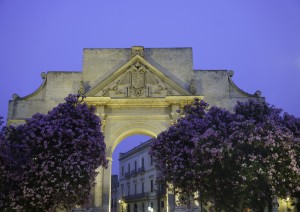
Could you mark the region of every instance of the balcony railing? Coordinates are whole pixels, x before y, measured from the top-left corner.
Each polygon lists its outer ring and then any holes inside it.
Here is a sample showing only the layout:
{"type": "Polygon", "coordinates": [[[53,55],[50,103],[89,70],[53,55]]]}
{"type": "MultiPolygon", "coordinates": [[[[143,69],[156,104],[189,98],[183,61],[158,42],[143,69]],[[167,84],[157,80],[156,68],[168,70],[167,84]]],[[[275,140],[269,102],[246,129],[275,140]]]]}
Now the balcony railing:
{"type": "Polygon", "coordinates": [[[144,173],[145,171],[145,167],[144,166],[139,168],[138,169],[138,173],[144,173]]]}
{"type": "Polygon", "coordinates": [[[136,175],[137,174],[137,170],[132,170],[131,173],[131,175],[136,175]]]}
{"type": "Polygon", "coordinates": [[[145,167],[141,167],[136,170],[132,170],[131,172],[126,172],[125,174],[125,178],[131,178],[129,177],[133,176],[137,174],[141,174],[145,172],[145,167]]]}
{"type": "Polygon", "coordinates": [[[150,195],[149,194],[148,192],[142,192],[144,193],[140,193],[132,195],[125,196],[124,198],[126,202],[130,201],[137,200],[141,199],[146,198],[150,195]]]}
{"type": "Polygon", "coordinates": [[[130,176],[130,172],[126,172],[125,175],[126,178],[129,178],[130,176]]]}

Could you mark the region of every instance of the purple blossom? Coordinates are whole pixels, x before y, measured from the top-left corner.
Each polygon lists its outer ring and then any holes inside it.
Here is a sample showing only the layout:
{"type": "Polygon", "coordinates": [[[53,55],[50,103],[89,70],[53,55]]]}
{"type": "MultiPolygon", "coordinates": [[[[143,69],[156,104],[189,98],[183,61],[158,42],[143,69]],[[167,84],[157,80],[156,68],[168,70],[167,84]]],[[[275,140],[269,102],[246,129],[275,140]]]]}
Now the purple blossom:
{"type": "Polygon", "coordinates": [[[199,192],[201,202],[212,201],[217,211],[237,211],[245,207],[251,207],[261,211],[265,206],[269,204],[273,197],[284,197],[291,193],[299,192],[298,186],[300,182],[299,155],[300,147],[300,119],[287,114],[282,115],[281,110],[262,102],[251,100],[244,102],[238,102],[233,113],[217,107],[212,107],[208,109],[208,105],[202,101],[196,100],[193,104],[185,107],[184,116],[178,122],[162,133],[154,140],[150,154],[154,157],[162,173],[161,180],[171,184],[182,197],[182,201],[188,204],[191,198],[185,198],[199,192]]]}
{"type": "Polygon", "coordinates": [[[66,103],[61,103],[46,115],[42,114],[36,114],[31,118],[26,120],[26,123],[17,127],[9,127],[6,131],[6,138],[4,143],[8,146],[9,150],[4,151],[10,156],[4,161],[13,161],[13,163],[7,163],[5,169],[10,177],[10,183],[17,186],[9,188],[9,191],[0,191],[3,192],[8,192],[8,204],[1,206],[1,208],[5,208],[29,210],[36,209],[44,211],[53,211],[58,207],[70,208],[76,205],[83,205],[88,204],[88,197],[95,178],[97,174],[95,170],[100,166],[106,167],[107,163],[105,153],[106,148],[103,135],[100,130],[101,124],[99,117],[94,114],[95,108],[79,101],[79,96],[74,95],[70,95],[65,99],[66,103]]]}

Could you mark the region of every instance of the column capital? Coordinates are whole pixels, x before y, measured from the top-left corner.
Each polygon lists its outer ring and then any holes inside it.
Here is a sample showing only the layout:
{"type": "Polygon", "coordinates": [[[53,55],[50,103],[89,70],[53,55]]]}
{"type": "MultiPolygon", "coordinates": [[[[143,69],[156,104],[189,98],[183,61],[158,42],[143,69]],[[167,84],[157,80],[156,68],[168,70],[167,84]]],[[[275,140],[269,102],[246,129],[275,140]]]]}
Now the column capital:
{"type": "Polygon", "coordinates": [[[112,157],[106,157],[106,161],[107,159],[111,164],[113,160],[112,157]]]}

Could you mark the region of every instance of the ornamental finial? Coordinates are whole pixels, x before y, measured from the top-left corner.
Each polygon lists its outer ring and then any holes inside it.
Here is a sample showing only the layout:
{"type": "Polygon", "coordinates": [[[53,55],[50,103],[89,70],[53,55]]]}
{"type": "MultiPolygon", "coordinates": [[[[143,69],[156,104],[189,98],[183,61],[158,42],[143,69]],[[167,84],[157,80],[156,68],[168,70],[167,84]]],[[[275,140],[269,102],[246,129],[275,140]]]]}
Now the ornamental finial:
{"type": "Polygon", "coordinates": [[[138,55],[142,57],[144,57],[144,47],[142,46],[133,46],[131,49],[131,58],[136,57],[134,56],[138,55]]]}
{"type": "Polygon", "coordinates": [[[82,80],[79,82],[81,83],[80,88],[78,91],[78,93],[81,97],[82,96],[85,94],[84,81],[82,80]]]}
{"type": "Polygon", "coordinates": [[[191,94],[195,95],[197,93],[197,89],[195,83],[195,79],[191,79],[190,89],[189,90],[191,94]]]}
{"type": "Polygon", "coordinates": [[[258,90],[254,93],[255,96],[260,97],[261,97],[261,92],[262,91],[258,90]]]}

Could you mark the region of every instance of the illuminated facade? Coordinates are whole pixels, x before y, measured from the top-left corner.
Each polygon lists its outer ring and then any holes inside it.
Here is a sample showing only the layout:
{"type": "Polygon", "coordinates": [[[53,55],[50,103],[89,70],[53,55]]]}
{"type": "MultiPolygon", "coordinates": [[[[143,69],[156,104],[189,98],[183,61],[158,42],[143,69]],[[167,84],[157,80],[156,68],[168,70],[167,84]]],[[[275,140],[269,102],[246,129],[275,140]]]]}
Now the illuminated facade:
{"type": "MultiPolygon", "coordinates": [[[[155,137],[161,132],[165,130],[180,117],[178,110],[183,109],[184,105],[193,102],[194,98],[203,99],[209,104],[232,110],[237,101],[245,101],[251,98],[265,101],[258,91],[253,94],[248,94],[236,86],[232,79],[234,71],[222,70],[194,70],[193,65],[193,57],[192,48],[145,48],[141,46],[135,46],[131,48],[115,48],[111,49],[99,48],[83,49],[83,64],[82,71],[61,71],[42,73],[43,82],[37,90],[27,96],[21,97],[15,93],[9,103],[8,124],[19,124],[36,113],[46,113],[63,101],[66,96],[77,93],[84,95],[87,103],[96,107],[96,113],[101,119],[104,136],[107,149],[106,154],[109,161],[108,168],[99,167],[97,170],[98,174],[95,181],[95,186],[92,192],[93,198],[90,207],[97,211],[111,211],[111,176],[112,154],[117,145],[126,137],[136,134],[142,134],[155,137]]],[[[141,189],[142,177],[144,175],[144,188],[151,186],[151,177],[141,173],[135,176],[130,175],[130,194],[135,193],[134,179],[136,179],[137,192],[141,189]]],[[[141,164],[141,160],[137,160],[137,168],[141,164]]],[[[150,192],[149,197],[156,192],[150,192]]],[[[125,183],[123,189],[127,189],[125,183]]],[[[157,185],[152,185],[156,189],[157,185]]]]}
{"type": "Polygon", "coordinates": [[[156,182],[160,172],[156,169],[155,164],[151,157],[148,153],[150,149],[151,140],[150,140],[142,144],[125,153],[120,153],[119,162],[120,166],[119,175],[120,176],[119,183],[119,199],[120,197],[119,211],[128,212],[146,212],[150,211],[161,212],[165,212],[170,211],[171,206],[168,201],[168,197],[172,198],[172,194],[167,194],[167,190],[165,186],[156,182]]]}

